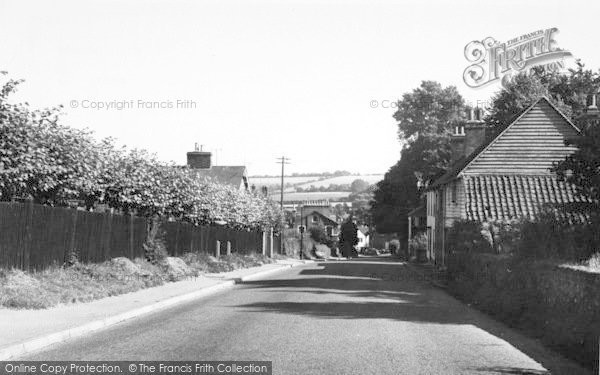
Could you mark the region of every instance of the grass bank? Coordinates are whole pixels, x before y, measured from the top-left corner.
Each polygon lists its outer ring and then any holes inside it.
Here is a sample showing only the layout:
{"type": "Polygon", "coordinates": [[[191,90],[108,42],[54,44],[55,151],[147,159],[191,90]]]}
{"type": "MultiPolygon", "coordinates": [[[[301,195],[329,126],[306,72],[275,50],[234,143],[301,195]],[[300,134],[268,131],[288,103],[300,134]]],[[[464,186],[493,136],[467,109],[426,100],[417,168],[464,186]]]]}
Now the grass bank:
{"type": "Polygon", "coordinates": [[[136,291],[191,277],[196,277],[203,274],[227,272],[242,268],[249,268],[275,262],[275,260],[258,254],[224,256],[217,259],[207,254],[189,253],[181,257],[168,257],[154,264],[139,258],[132,260],[125,258],[117,258],[98,264],[88,264],[76,263],[68,267],[55,267],[37,272],[26,272],[14,269],[0,269],[0,308],[25,309],[44,309],[59,305],[89,301],[136,291]]]}

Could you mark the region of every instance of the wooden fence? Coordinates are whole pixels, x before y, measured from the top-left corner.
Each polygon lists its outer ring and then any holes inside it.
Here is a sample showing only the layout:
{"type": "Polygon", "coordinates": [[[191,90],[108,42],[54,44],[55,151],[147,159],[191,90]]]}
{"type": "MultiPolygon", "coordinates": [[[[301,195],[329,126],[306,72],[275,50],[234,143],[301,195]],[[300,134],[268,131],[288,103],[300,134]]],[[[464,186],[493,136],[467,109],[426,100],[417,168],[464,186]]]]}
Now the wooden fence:
{"type": "MultiPolygon", "coordinates": [[[[0,202],[0,267],[17,268],[25,270],[40,270],[55,264],[62,265],[74,251],[81,262],[100,262],[116,257],[127,257],[131,259],[144,256],[143,245],[147,232],[146,219],[138,217],[89,212],[74,209],[43,206],[30,203],[16,203],[0,202]]],[[[232,252],[244,253],[264,251],[263,232],[240,230],[214,226],[199,226],[178,222],[166,222],[161,226],[164,231],[167,250],[170,255],[180,255],[186,252],[203,252],[215,254],[218,240],[220,244],[220,254],[226,254],[228,241],[232,252]]]]}

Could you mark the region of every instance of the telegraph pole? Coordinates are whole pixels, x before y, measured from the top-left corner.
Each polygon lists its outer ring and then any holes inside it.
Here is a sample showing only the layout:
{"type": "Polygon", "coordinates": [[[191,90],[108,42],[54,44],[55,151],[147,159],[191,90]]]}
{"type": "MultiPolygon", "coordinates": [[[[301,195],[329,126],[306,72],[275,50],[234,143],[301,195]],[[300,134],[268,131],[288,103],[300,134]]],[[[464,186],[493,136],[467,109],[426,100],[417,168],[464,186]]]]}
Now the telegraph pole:
{"type": "Polygon", "coordinates": [[[290,164],[290,159],[285,157],[286,156],[281,156],[283,157],[277,158],[277,162],[282,164],[281,165],[281,184],[280,199],[280,203],[281,209],[283,212],[283,208],[284,188],[284,167],[286,164],[290,164]]]}
{"type": "MultiPolygon", "coordinates": [[[[285,221],[285,214],[283,206],[284,190],[284,168],[285,164],[290,164],[290,159],[285,157],[286,156],[281,156],[283,157],[277,158],[277,162],[282,164],[281,165],[281,182],[280,201],[280,205],[282,217],[283,217],[285,221]]],[[[281,229],[280,238],[280,254],[283,254],[284,232],[285,227],[281,229]]]]}

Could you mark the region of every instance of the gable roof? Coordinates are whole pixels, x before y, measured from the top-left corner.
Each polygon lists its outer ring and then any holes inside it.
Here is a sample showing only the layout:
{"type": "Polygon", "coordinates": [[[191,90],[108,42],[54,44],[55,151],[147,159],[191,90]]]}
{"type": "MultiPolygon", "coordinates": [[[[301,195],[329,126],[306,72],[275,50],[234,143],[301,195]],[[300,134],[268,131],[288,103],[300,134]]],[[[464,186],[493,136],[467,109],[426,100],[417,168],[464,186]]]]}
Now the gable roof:
{"type": "Polygon", "coordinates": [[[369,235],[369,227],[365,225],[359,225],[358,227],[358,231],[362,233],[365,236],[369,235]]]}
{"type": "MultiPolygon", "coordinates": [[[[484,153],[494,145],[508,132],[523,120],[534,108],[543,110],[543,106],[548,106],[550,110],[557,114],[560,119],[574,132],[578,134],[580,131],[570,120],[545,97],[541,97],[532,104],[532,105],[525,109],[511,122],[500,128],[494,136],[488,139],[474,151],[470,155],[461,158],[454,162],[444,174],[433,182],[426,190],[431,190],[437,187],[445,184],[455,179],[470,166],[484,153]]],[[[526,155],[521,156],[517,155],[512,155],[516,158],[527,159],[526,155]]],[[[514,147],[512,150],[504,153],[505,156],[510,154],[510,152],[516,152],[514,147]]],[[[556,154],[551,157],[556,158],[556,154]]],[[[567,151],[563,144],[563,148],[567,151]]],[[[537,126],[535,123],[533,126],[537,126]]],[[[493,171],[497,173],[499,171],[493,171]]]]}
{"type": "Polygon", "coordinates": [[[303,218],[314,215],[317,215],[322,218],[323,221],[327,224],[327,223],[334,226],[338,226],[338,223],[332,218],[325,215],[318,211],[312,211],[312,212],[303,216],[303,218]]]}
{"type": "Polygon", "coordinates": [[[237,188],[241,188],[242,184],[247,185],[247,174],[245,166],[213,166],[208,169],[193,169],[197,176],[210,178],[213,181],[224,185],[228,185],[237,188]]]}

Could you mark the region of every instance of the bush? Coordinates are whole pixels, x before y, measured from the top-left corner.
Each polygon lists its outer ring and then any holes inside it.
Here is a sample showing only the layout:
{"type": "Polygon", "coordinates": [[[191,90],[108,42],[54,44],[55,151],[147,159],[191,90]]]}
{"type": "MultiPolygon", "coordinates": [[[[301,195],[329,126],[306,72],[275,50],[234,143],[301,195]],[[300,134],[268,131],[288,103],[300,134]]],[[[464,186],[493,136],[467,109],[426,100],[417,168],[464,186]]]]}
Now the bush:
{"type": "Polygon", "coordinates": [[[149,223],[148,237],[146,241],[144,242],[143,247],[146,260],[152,264],[156,265],[160,263],[165,261],[168,256],[168,254],[164,240],[165,233],[160,227],[160,223],[157,221],[153,221],[149,223]]]}
{"type": "Polygon", "coordinates": [[[330,239],[330,238],[327,234],[326,229],[322,226],[313,226],[308,229],[310,238],[316,242],[316,243],[325,245],[329,248],[333,248],[335,244],[334,241],[330,239]]]}
{"type": "Polygon", "coordinates": [[[325,228],[322,226],[313,226],[308,228],[309,235],[311,239],[318,243],[325,243],[328,239],[328,237],[325,228]]]}
{"type": "Polygon", "coordinates": [[[521,232],[520,239],[514,253],[523,258],[549,259],[549,258],[566,260],[580,262],[587,260],[598,250],[600,244],[599,235],[599,229],[597,225],[589,223],[574,223],[559,219],[552,213],[540,215],[535,221],[527,221],[523,222],[520,228],[521,232]]]}
{"type": "Polygon", "coordinates": [[[448,252],[464,251],[469,252],[474,252],[489,253],[493,252],[492,242],[493,235],[490,234],[489,229],[484,229],[480,223],[474,221],[464,220],[456,220],[449,230],[447,236],[448,252]]]}
{"type": "Polygon", "coordinates": [[[480,223],[472,221],[460,220],[456,221],[448,231],[447,242],[449,252],[461,251],[479,253],[511,254],[524,259],[558,259],[568,261],[574,261],[580,263],[590,258],[600,247],[600,229],[597,225],[590,223],[575,223],[562,219],[552,212],[539,214],[535,220],[512,221],[491,221],[480,223]]]}

